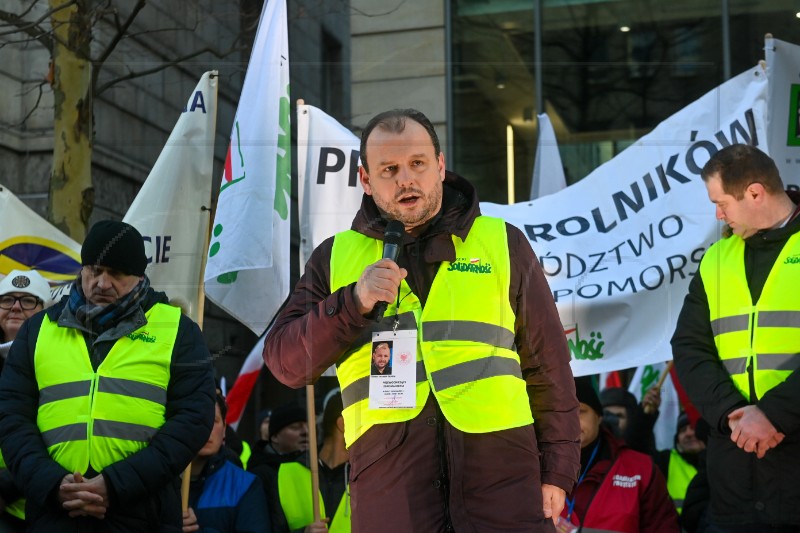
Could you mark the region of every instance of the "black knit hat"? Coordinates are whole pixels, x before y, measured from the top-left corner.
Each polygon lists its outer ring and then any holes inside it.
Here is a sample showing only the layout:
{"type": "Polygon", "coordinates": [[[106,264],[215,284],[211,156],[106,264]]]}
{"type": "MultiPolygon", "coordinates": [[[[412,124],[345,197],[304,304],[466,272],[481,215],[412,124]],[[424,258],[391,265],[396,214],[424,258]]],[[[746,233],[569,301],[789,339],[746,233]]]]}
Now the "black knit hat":
{"type": "Polygon", "coordinates": [[[690,418],[686,412],[681,412],[678,418],[676,430],[676,435],[686,426],[690,425],[690,418]]]}
{"type": "Polygon", "coordinates": [[[598,396],[593,378],[590,376],[583,376],[574,378],[576,390],[576,395],[579,402],[587,405],[593,409],[599,416],[603,417],[603,409],[598,396]]]}
{"type": "Polygon", "coordinates": [[[136,228],[124,222],[109,220],[102,220],[93,225],[86,237],[81,249],[81,255],[82,265],[95,265],[109,267],[129,275],[143,276],[147,265],[147,259],[145,254],[143,237],[136,228]]]}
{"type": "Polygon", "coordinates": [[[305,409],[296,404],[286,404],[275,409],[270,417],[269,428],[269,433],[270,439],[275,436],[283,429],[287,426],[296,422],[303,422],[307,421],[307,415],[305,409]]]}
{"type": "Polygon", "coordinates": [[[600,400],[603,407],[614,406],[620,406],[625,408],[630,414],[637,407],[638,403],[637,399],[631,392],[624,388],[618,387],[610,387],[612,388],[607,388],[600,392],[600,400]]]}

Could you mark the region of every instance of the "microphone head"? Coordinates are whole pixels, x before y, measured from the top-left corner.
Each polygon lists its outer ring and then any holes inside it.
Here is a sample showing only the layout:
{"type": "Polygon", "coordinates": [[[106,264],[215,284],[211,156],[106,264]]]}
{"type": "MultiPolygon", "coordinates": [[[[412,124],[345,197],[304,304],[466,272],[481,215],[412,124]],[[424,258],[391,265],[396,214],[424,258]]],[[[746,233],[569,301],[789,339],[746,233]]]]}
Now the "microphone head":
{"type": "Polygon", "coordinates": [[[386,227],[384,235],[384,243],[399,245],[402,243],[402,238],[404,231],[404,224],[397,220],[389,220],[386,227]]]}

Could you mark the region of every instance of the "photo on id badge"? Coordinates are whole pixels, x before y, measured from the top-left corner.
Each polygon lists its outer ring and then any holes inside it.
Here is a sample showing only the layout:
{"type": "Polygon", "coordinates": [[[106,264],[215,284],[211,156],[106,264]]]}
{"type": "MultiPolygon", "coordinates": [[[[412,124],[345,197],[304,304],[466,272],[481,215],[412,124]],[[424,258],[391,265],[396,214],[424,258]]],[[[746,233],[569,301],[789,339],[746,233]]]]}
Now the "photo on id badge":
{"type": "Polygon", "coordinates": [[[397,331],[382,331],[373,333],[371,348],[369,398],[369,407],[373,409],[400,408],[411,408],[416,406],[416,330],[399,330],[397,331]]]}
{"type": "Polygon", "coordinates": [[[371,375],[392,375],[392,367],[391,363],[392,357],[392,351],[393,341],[389,340],[377,340],[372,343],[371,375]]]}

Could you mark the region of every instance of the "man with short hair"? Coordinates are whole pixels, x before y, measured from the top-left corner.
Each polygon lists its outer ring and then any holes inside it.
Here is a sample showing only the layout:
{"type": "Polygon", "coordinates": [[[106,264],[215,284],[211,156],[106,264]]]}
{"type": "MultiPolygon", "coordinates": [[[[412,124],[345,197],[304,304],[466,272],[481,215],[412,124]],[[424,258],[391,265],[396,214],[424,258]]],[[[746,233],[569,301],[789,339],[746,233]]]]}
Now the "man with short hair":
{"type": "Polygon", "coordinates": [[[521,231],[499,219],[481,216],[476,191],[468,181],[445,170],[445,162],[433,124],[419,111],[407,109],[384,112],[371,119],[362,133],[360,180],[366,194],[350,230],[325,241],[313,252],[303,276],[267,337],[263,358],[275,376],[288,386],[299,387],[312,382],[334,363],[342,392],[345,436],[351,464],[352,527],[354,531],[497,531],[514,532],[551,531],[577,476],[579,464],[579,428],[569,352],[551,292],[529,242],[521,231]],[[392,377],[370,375],[372,344],[393,339],[392,377]],[[384,233],[390,220],[400,221],[404,229],[398,260],[382,259],[384,233]]]}
{"type": "Polygon", "coordinates": [[[391,375],[391,364],[390,366],[391,353],[389,345],[387,342],[381,342],[375,344],[373,348],[372,358],[371,375],[391,375]]]}
{"type": "Polygon", "coordinates": [[[90,230],[81,249],[82,269],[68,296],[49,309],[32,316],[20,329],[0,380],[0,443],[9,468],[27,499],[26,517],[30,531],[179,531],[182,523],[178,477],[206,441],[214,420],[214,383],[210,356],[198,326],[169,303],[165,294],[152,290],[145,272],[147,262],[142,235],[129,224],[109,220],[96,223],[90,230]]]}
{"type": "Polygon", "coordinates": [[[796,298],[800,275],[800,194],[785,191],[775,163],[755,146],[731,145],[716,152],[700,172],[718,219],[728,225],[722,238],[707,250],[691,283],[672,339],[673,357],[681,384],[710,427],[707,448],[707,474],[711,490],[709,524],[714,532],[736,532],[797,531],[800,526],[800,484],[796,483],[800,472],[800,335],[800,299],[796,298]]]}

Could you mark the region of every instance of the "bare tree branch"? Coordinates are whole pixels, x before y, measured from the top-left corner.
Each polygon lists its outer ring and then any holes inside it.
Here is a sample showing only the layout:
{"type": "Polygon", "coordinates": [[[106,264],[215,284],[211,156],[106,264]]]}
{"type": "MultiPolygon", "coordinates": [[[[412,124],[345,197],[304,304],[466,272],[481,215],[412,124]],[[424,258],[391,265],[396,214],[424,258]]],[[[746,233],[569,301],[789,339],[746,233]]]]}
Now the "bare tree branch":
{"type": "Polygon", "coordinates": [[[112,79],[100,86],[95,88],[94,95],[98,96],[108,89],[121,82],[149,75],[166,69],[167,68],[178,65],[183,62],[192,59],[205,53],[210,53],[219,58],[223,58],[240,49],[235,43],[228,50],[221,52],[215,49],[208,47],[202,48],[185,55],[173,59],[152,68],[140,71],[131,71],[130,69],[128,74],[112,79]]]}
{"type": "Polygon", "coordinates": [[[22,119],[19,123],[18,123],[13,126],[22,126],[32,115],[38,108],[42,98],[43,94],[43,88],[45,85],[49,85],[49,81],[46,78],[37,83],[36,88],[38,89],[38,93],[36,101],[28,112],[22,119]]]}
{"type": "Polygon", "coordinates": [[[94,61],[96,70],[99,71],[103,64],[115,49],[117,45],[123,38],[140,11],[146,6],[146,0],[138,0],[136,4],[128,17],[122,25],[119,24],[118,12],[115,10],[114,14],[117,31],[100,56],[94,61]]]}

